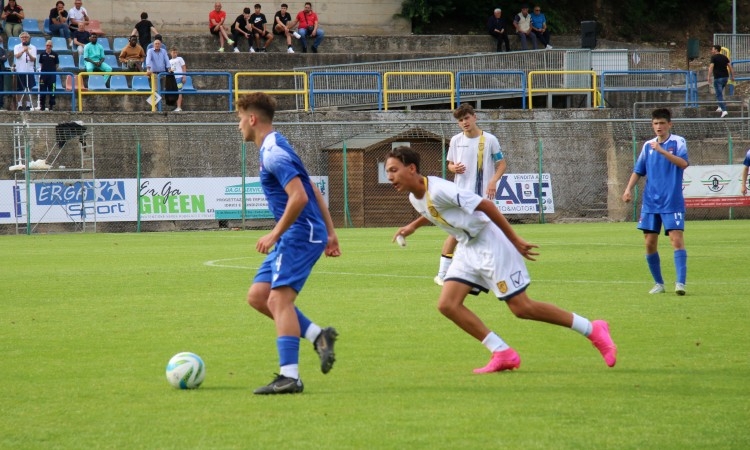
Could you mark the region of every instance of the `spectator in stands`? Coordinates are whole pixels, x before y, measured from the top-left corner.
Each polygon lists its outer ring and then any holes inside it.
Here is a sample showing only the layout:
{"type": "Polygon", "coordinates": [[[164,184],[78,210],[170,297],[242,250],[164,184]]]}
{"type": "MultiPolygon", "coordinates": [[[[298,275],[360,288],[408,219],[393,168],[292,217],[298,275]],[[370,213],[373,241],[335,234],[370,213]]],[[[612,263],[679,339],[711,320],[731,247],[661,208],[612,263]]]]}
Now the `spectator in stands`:
{"type": "Polygon", "coordinates": [[[90,42],[90,38],[91,34],[87,29],[87,24],[84,22],[80,22],[77,30],[73,32],[72,36],[73,38],[73,43],[72,47],[73,51],[77,51],[79,55],[79,59],[83,55],[84,47],[90,42]]]}
{"type": "Polygon", "coordinates": [[[7,5],[3,8],[3,12],[0,17],[5,21],[4,30],[7,37],[19,37],[23,30],[22,22],[25,17],[25,14],[22,7],[17,4],[16,0],[9,0],[7,5]]]}
{"type": "Polygon", "coordinates": [[[153,42],[149,43],[145,50],[147,54],[148,50],[153,48],[154,47],[154,43],[158,39],[161,43],[162,48],[166,51],[167,47],[168,48],[161,34],[156,34],[154,37],[154,42],[153,42]]]}
{"type": "MultiPolygon", "coordinates": [[[[22,74],[17,74],[16,79],[16,87],[17,91],[26,92],[26,110],[32,110],[30,91],[36,86],[35,77],[28,72],[35,72],[37,57],[37,50],[35,46],[30,43],[30,35],[26,32],[21,32],[20,35],[21,42],[14,47],[14,57],[15,71],[22,74]]],[[[24,93],[18,95],[18,110],[24,109],[22,104],[24,93]]]]}
{"type": "Polygon", "coordinates": [[[277,35],[285,35],[287,46],[287,53],[294,53],[291,36],[292,36],[291,28],[287,25],[291,22],[291,16],[288,12],[288,4],[282,3],[279,11],[277,11],[274,17],[273,33],[277,35]]]}
{"type": "MultiPolygon", "coordinates": [[[[4,47],[4,44],[2,36],[0,36],[0,90],[5,92],[5,77],[3,74],[5,70],[5,64],[7,61],[7,53],[4,47]]],[[[5,95],[0,93],[0,111],[5,111],[4,104],[5,95]]]]}
{"type": "Polygon", "coordinates": [[[488,19],[487,28],[489,34],[496,39],[496,52],[502,52],[502,45],[504,42],[506,52],[510,52],[510,46],[507,31],[507,24],[506,19],[502,17],[502,12],[501,8],[496,8],[492,16],[488,19]]]}
{"type": "MultiPolygon", "coordinates": [[[[181,91],[187,79],[186,75],[187,69],[184,59],[179,56],[178,48],[174,46],[170,49],[171,59],[169,60],[170,70],[174,75],[177,83],[177,89],[181,91]]],[[[181,104],[182,106],[183,95],[179,94],[177,101],[175,112],[182,112],[181,104]]]]}
{"type": "Polygon", "coordinates": [[[528,50],[528,46],[527,42],[530,38],[533,44],[533,48],[537,50],[537,36],[532,32],[531,25],[531,18],[528,5],[523,4],[521,8],[521,12],[516,15],[513,22],[521,43],[522,50],[528,50]]]}
{"type": "Polygon", "coordinates": [[[162,49],[162,44],[160,40],[154,40],[154,47],[147,51],[146,60],[146,71],[149,76],[153,73],[157,74],[168,71],[170,67],[170,61],[166,49],[162,49]]]}
{"type": "Polygon", "coordinates": [[[89,21],[90,20],[86,10],[82,5],[82,0],[74,0],[74,7],[70,9],[68,13],[69,19],[69,27],[71,31],[75,31],[79,28],[80,24],[85,23],[87,26],[89,21]]]}
{"type": "Polygon", "coordinates": [[[131,33],[131,36],[137,36],[139,43],[142,48],[147,50],[147,48],[151,42],[151,33],[157,36],[158,32],[152,22],[148,19],[148,15],[145,11],[140,14],[141,19],[135,26],[131,33]]]}
{"type": "MultiPolygon", "coordinates": [[[[113,68],[105,62],[105,52],[102,46],[98,42],[98,35],[94,33],[90,35],[89,42],[84,48],[83,57],[86,72],[103,72],[107,73],[112,72],[113,68]]],[[[109,79],[110,75],[105,75],[105,84],[109,79]]]]}
{"type": "Polygon", "coordinates": [[[266,29],[266,25],[267,21],[265,15],[261,11],[261,4],[254,4],[254,12],[250,17],[250,22],[255,39],[256,46],[259,52],[266,52],[267,47],[273,39],[273,34],[266,29]],[[262,42],[264,38],[266,42],[262,42]]]}
{"type": "Polygon", "coordinates": [[[253,45],[253,41],[250,23],[251,12],[249,7],[245,7],[242,13],[236,18],[231,27],[231,32],[234,42],[233,46],[234,48],[233,52],[240,52],[238,46],[239,40],[243,37],[248,40],[249,52],[254,52],[253,45]]]}
{"type": "Polygon", "coordinates": [[[137,72],[141,71],[145,58],[145,52],[138,42],[138,37],[132,34],[129,38],[129,44],[122,49],[119,56],[119,60],[124,68],[128,71],[137,72]]]}
{"type": "Polygon", "coordinates": [[[552,49],[550,42],[550,32],[547,26],[545,15],[541,11],[541,6],[535,5],[531,17],[531,27],[533,32],[540,43],[547,49],[552,49]]]}
{"type": "Polygon", "coordinates": [[[317,53],[318,48],[324,37],[324,33],[323,29],[319,28],[319,22],[317,14],[312,11],[312,6],[310,2],[306,2],[303,10],[299,12],[293,22],[289,27],[290,29],[296,25],[298,28],[299,39],[302,46],[302,52],[307,53],[307,37],[314,37],[315,40],[312,46],[312,52],[317,53]]]}
{"type": "Polygon", "coordinates": [[[224,42],[226,41],[228,45],[233,45],[234,41],[228,37],[228,33],[227,28],[224,24],[226,19],[226,12],[222,10],[222,4],[219,2],[215,2],[214,9],[209,14],[209,25],[210,33],[219,37],[220,45],[219,52],[224,52],[224,42]]]}
{"type": "Polygon", "coordinates": [[[723,92],[729,80],[734,80],[734,76],[730,60],[726,56],[722,54],[720,45],[714,45],[711,49],[711,60],[708,70],[708,76],[707,81],[710,86],[712,74],[714,78],[713,84],[717,101],[719,105],[716,111],[721,113],[721,118],[726,117],[728,113],[724,99],[723,92]]]}
{"type": "Polygon", "coordinates": [[[40,95],[39,99],[40,103],[40,109],[44,111],[50,111],[54,109],[55,103],[55,99],[56,81],[57,75],[49,72],[57,72],[59,64],[59,55],[52,49],[53,45],[52,40],[47,40],[45,44],[45,51],[39,55],[40,74],[40,95]],[[47,98],[49,96],[49,107],[47,108],[47,98]],[[41,94],[46,92],[51,94],[41,94]]]}
{"type": "Polygon", "coordinates": [[[55,8],[51,9],[49,16],[50,22],[49,26],[53,36],[54,35],[58,34],[66,39],[67,45],[71,47],[73,46],[71,32],[68,23],[68,13],[65,9],[65,5],[63,1],[57,1],[55,8]]]}

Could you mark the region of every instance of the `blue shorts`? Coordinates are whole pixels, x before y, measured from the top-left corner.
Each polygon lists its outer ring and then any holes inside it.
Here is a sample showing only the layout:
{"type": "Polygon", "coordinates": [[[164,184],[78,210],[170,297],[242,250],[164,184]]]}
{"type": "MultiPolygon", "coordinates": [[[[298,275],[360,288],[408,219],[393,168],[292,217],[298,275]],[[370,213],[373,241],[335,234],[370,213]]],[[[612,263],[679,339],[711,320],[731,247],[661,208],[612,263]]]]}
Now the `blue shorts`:
{"type": "Polygon", "coordinates": [[[268,254],[255,275],[253,282],[271,283],[271,289],[288,286],[298,293],[300,292],[310,274],[313,267],[325,249],[326,243],[313,243],[306,241],[282,238],[276,244],[273,250],[268,254]]]}
{"type": "Polygon", "coordinates": [[[670,230],[677,230],[684,231],[684,223],[685,225],[684,213],[642,213],[638,223],[637,228],[644,231],[644,233],[659,233],[663,224],[665,235],[668,235],[670,230]]]}

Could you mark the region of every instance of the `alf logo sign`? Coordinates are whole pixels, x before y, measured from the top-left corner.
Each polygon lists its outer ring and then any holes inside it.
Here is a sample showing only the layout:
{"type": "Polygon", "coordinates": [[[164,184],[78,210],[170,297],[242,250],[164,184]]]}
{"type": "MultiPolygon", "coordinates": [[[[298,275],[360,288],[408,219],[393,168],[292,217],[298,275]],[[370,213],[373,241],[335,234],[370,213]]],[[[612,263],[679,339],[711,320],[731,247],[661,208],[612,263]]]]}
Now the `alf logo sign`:
{"type": "Polygon", "coordinates": [[[554,213],[554,204],[552,192],[551,178],[549,173],[543,173],[540,183],[539,174],[505,174],[498,183],[495,198],[495,203],[503,214],[536,214],[540,212],[540,204],[544,213],[554,213]]]}

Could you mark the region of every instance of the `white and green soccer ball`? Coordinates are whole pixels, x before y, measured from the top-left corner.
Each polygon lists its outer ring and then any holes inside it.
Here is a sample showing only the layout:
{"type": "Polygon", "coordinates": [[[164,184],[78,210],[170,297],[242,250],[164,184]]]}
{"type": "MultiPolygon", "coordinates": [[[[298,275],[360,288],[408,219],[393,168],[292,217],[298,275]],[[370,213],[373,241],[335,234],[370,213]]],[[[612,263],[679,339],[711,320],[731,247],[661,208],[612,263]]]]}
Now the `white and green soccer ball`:
{"type": "Polygon", "coordinates": [[[206,370],[203,360],[196,354],[189,352],[182,352],[173,356],[169,361],[166,368],[166,377],[170,384],[176,388],[183,389],[195,389],[199,387],[205,378],[206,370]]]}

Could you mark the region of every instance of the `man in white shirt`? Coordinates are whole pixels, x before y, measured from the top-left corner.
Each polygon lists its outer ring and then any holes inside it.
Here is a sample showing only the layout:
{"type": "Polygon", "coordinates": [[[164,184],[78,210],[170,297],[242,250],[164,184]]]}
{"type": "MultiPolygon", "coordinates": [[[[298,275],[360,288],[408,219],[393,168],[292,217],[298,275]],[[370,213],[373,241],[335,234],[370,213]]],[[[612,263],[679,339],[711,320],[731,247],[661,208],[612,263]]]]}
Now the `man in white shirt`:
{"type": "Polygon", "coordinates": [[[438,310],[465,332],[482,343],[492,356],[487,366],[474,369],[474,373],[480,374],[519,369],[521,362],[520,356],[497,334],[488,328],[479,317],[464,304],[467,295],[491,291],[494,296],[505,303],[516,317],[566,327],[586,337],[598,350],[610,368],[616,364],[617,349],[610,335],[608,323],[603,320],[590,321],[586,318],[562,309],[550,303],[545,303],[531,299],[526,292],[531,280],[523,258],[535,260],[537,246],[527,242],[517,234],[493,202],[470,191],[459,189],[455,184],[441,178],[422,175],[419,170],[420,160],[419,153],[403,145],[386,153],[386,172],[389,182],[400,192],[409,194],[409,201],[421,217],[398,229],[392,240],[408,237],[420,227],[431,223],[457,238],[459,242],[455,260],[448,273],[438,301],[438,310]]]}
{"type": "Polygon", "coordinates": [[[30,34],[24,31],[20,35],[21,43],[14,46],[14,53],[15,71],[20,73],[17,77],[17,90],[27,94],[25,109],[22,104],[24,94],[17,95],[18,107],[19,111],[23,109],[31,110],[32,106],[30,91],[35,87],[35,79],[33,74],[27,72],[35,72],[37,57],[37,48],[30,43],[30,34]]]}
{"type": "Polygon", "coordinates": [[[74,0],[74,7],[70,9],[68,13],[69,19],[69,27],[72,33],[78,29],[79,22],[86,22],[86,24],[90,20],[86,10],[82,5],[82,0],[74,0]]]}
{"type": "Polygon", "coordinates": [[[529,13],[529,6],[524,4],[521,8],[521,12],[516,15],[513,22],[521,42],[521,46],[523,50],[528,50],[527,40],[529,39],[532,41],[534,50],[538,49],[537,37],[533,32],[531,25],[531,16],[529,13]]]}

